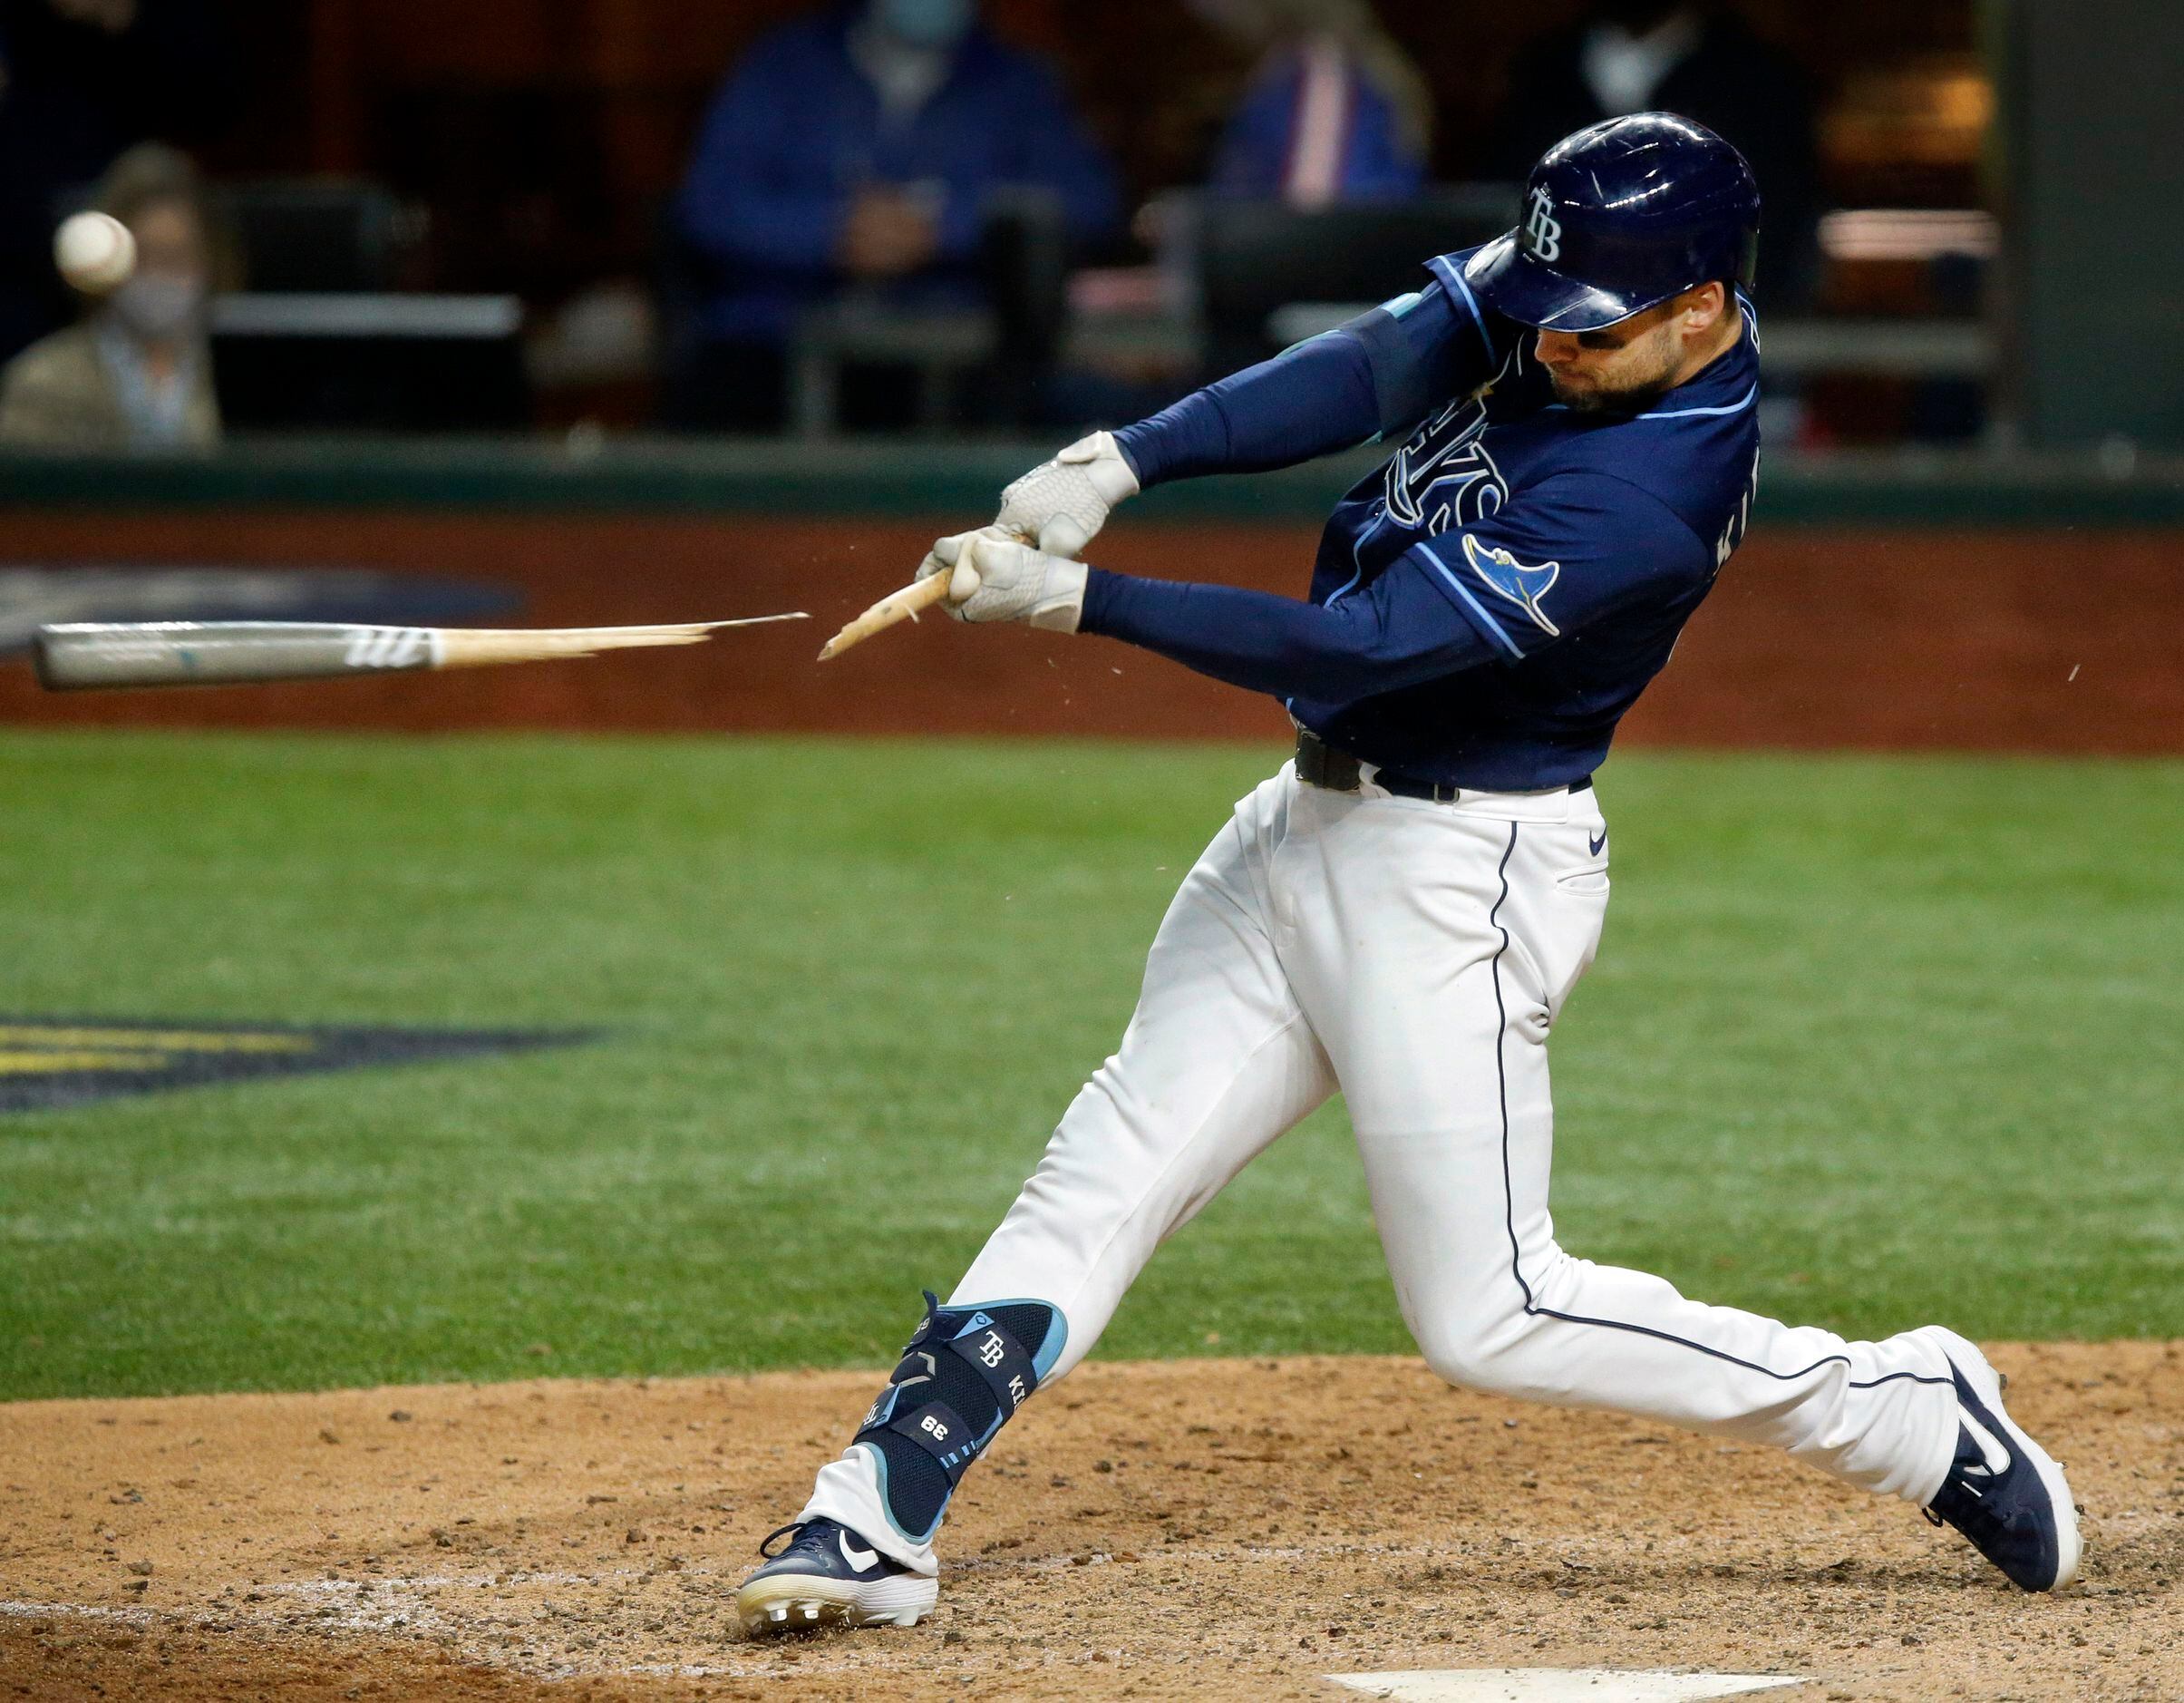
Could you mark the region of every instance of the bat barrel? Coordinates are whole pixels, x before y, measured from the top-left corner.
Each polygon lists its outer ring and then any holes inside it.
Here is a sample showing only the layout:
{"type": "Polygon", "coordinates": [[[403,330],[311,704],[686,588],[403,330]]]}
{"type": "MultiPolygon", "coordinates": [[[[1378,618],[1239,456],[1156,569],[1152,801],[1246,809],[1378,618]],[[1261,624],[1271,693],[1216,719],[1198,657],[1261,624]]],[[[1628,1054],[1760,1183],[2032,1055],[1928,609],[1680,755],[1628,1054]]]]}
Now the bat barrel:
{"type": "Polygon", "coordinates": [[[361,672],[430,668],[439,662],[440,634],[432,628],[298,622],[166,622],[131,624],[63,624],[42,627],[34,639],[34,663],[40,684],[50,690],[227,684],[312,678],[361,672]]]}

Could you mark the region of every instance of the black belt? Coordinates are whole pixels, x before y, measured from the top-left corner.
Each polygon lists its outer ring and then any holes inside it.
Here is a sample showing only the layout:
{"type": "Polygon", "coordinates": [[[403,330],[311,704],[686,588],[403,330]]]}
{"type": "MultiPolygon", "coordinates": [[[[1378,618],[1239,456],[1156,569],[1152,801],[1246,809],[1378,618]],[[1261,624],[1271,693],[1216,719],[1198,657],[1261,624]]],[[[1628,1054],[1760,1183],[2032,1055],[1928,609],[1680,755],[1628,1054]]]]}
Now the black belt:
{"type": "MultiPolygon", "coordinates": [[[[1298,728],[1295,764],[1299,780],[1326,790],[1347,793],[1359,791],[1362,783],[1361,762],[1356,756],[1331,746],[1310,731],[1298,728]]],[[[1393,794],[1437,803],[1456,803],[1467,789],[1422,780],[1380,768],[1373,774],[1373,784],[1393,794]]],[[[1589,774],[1568,784],[1567,791],[1573,793],[1589,790],[1594,784],[1589,774]]],[[[1474,793],[1488,789],[1471,788],[1474,793]]]]}

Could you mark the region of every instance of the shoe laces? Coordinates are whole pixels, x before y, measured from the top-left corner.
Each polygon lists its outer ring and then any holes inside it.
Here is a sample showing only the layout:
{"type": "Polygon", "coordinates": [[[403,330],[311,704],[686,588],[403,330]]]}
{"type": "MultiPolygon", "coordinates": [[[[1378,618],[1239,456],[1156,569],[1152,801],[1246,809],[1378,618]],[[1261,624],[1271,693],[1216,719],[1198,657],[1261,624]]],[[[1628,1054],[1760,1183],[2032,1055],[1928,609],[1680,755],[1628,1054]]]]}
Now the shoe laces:
{"type": "Polygon", "coordinates": [[[1962,1486],[1952,1477],[1936,1495],[1935,1503],[1920,1510],[1929,1523],[1936,1526],[1950,1524],[1984,1549],[1989,1541],[2005,1536],[2012,1530],[2007,1517],[1983,1496],[1962,1486]]]}
{"type": "Polygon", "coordinates": [[[762,1558],[769,1561],[778,1559],[791,1548],[794,1547],[797,1537],[808,1527],[810,1522],[792,1522],[768,1534],[761,1542],[758,1549],[762,1558]],[[770,1547],[785,1535],[791,1538],[791,1542],[779,1552],[770,1547]]]}

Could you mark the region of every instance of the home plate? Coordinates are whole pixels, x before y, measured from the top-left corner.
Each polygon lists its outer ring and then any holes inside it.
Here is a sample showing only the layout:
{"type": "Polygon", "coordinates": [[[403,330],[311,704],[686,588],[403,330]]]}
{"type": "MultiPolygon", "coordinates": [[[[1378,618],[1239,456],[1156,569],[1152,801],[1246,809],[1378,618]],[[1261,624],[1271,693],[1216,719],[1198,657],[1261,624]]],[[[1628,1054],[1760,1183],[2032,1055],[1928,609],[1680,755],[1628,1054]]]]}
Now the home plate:
{"type": "Polygon", "coordinates": [[[1722,1698],[1807,1683],[1797,1677],[1592,1669],[1500,1669],[1406,1671],[1329,1675],[1335,1682],[1397,1703],[1682,1703],[1688,1699],[1722,1698]]]}

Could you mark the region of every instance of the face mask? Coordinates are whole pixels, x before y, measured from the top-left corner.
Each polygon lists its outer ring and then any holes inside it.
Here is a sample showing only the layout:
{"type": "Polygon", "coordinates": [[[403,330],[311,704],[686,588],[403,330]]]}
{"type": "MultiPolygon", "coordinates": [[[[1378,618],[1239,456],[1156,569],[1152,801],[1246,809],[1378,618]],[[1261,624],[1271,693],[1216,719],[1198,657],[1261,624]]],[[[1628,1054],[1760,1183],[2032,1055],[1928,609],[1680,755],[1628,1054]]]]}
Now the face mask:
{"type": "Polygon", "coordinates": [[[900,41],[918,47],[941,48],[954,45],[970,29],[976,15],[976,0],[879,0],[875,12],[882,26],[900,41]]]}
{"type": "Polygon", "coordinates": [[[194,277],[158,272],[138,272],[122,284],[110,297],[111,309],[126,327],[142,340],[156,342],[171,340],[195,331],[201,320],[206,293],[203,282],[194,277]]]}

